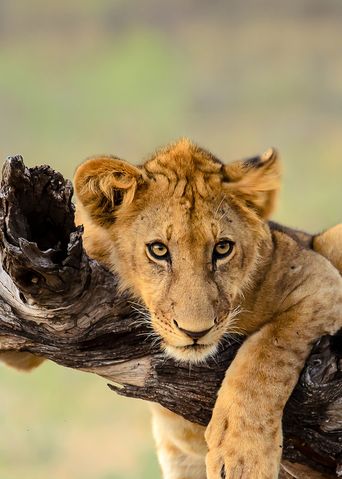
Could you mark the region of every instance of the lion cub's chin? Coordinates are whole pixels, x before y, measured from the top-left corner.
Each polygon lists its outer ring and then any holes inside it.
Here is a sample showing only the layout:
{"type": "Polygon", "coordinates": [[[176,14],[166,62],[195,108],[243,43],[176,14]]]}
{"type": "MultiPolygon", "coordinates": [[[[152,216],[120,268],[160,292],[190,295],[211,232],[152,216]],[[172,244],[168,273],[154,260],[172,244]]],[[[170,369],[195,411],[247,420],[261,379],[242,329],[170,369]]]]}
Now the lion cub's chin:
{"type": "Polygon", "coordinates": [[[171,357],[177,360],[182,362],[193,363],[199,363],[203,362],[211,356],[215,354],[218,348],[218,344],[214,344],[204,345],[200,344],[188,346],[174,346],[164,343],[163,348],[166,354],[171,357]]]}

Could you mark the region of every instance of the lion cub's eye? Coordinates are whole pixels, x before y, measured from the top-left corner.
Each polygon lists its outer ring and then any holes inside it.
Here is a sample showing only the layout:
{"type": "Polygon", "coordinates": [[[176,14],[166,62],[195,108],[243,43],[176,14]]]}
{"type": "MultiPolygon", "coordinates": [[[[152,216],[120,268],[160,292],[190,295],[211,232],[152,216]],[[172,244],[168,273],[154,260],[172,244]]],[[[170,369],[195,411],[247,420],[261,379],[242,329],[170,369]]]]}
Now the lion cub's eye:
{"type": "Polygon", "coordinates": [[[235,243],[233,241],[229,240],[223,240],[219,242],[214,246],[213,257],[213,259],[216,260],[222,259],[228,257],[233,251],[235,243]]]}
{"type": "Polygon", "coordinates": [[[165,260],[169,258],[169,251],[167,247],[163,243],[159,242],[154,242],[147,245],[147,250],[150,256],[151,256],[156,259],[161,260],[165,260]]]}

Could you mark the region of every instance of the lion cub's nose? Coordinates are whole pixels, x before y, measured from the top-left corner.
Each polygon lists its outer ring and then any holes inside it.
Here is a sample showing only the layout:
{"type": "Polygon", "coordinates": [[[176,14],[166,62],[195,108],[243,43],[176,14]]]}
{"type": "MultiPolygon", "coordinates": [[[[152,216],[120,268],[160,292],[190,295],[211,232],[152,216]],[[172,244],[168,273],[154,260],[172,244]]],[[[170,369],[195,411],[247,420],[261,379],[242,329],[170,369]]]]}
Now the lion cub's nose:
{"type": "Polygon", "coordinates": [[[212,328],[212,327],[209,328],[205,330],[199,331],[190,331],[183,328],[179,326],[176,320],[174,320],[174,323],[177,328],[189,337],[195,341],[196,341],[205,336],[212,328]]]}

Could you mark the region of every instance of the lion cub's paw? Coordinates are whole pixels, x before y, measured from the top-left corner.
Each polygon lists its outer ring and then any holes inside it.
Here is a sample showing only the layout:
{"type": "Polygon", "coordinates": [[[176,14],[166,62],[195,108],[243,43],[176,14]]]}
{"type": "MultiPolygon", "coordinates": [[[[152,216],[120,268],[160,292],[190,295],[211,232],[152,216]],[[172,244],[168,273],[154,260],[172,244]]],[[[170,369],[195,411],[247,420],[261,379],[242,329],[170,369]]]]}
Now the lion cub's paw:
{"type": "Polygon", "coordinates": [[[281,428],[280,424],[275,428],[267,430],[263,425],[257,425],[253,424],[247,425],[248,421],[242,416],[238,417],[232,415],[215,407],[212,419],[206,431],[206,439],[209,451],[206,458],[207,476],[208,479],[278,479],[282,447],[281,432],[281,428]]]}
{"type": "Polygon", "coordinates": [[[246,447],[244,452],[240,448],[238,452],[233,451],[229,448],[225,448],[223,447],[209,452],[206,459],[207,475],[207,479],[278,479],[279,471],[279,467],[277,461],[270,461],[270,458],[259,457],[246,447]]]}

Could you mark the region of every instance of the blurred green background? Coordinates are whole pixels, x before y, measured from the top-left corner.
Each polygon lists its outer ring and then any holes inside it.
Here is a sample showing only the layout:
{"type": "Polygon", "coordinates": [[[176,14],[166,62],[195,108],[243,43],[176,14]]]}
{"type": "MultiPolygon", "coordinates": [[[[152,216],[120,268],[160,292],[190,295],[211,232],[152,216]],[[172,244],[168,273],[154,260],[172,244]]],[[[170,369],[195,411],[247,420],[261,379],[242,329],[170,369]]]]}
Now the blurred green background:
{"type": "MultiPolygon", "coordinates": [[[[84,0],[49,2],[41,0],[0,0],[0,156],[21,153],[28,165],[47,163],[70,178],[77,164],[93,153],[113,153],[132,162],[140,162],[157,147],[181,136],[188,136],[226,161],[255,154],[274,144],[280,151],[284,164],[284,184],[276,219],[292,226],[315,231],[341,221],[342,199],[341,183],[342,171],[342,4],[340,0],[288,0],[284,2],[269,0],[220,1],[216,0],[175,0],[168,2],[153,0],[84,0]]],[[[160,477],[150,432],[148,406],[138,401],[118,398],[106,388],[105,381],[93,376],[60,368],[52,364],[45,364],[35,372],[25,376],[0,365],[0,479],[151,479],[160,477]]]]}

